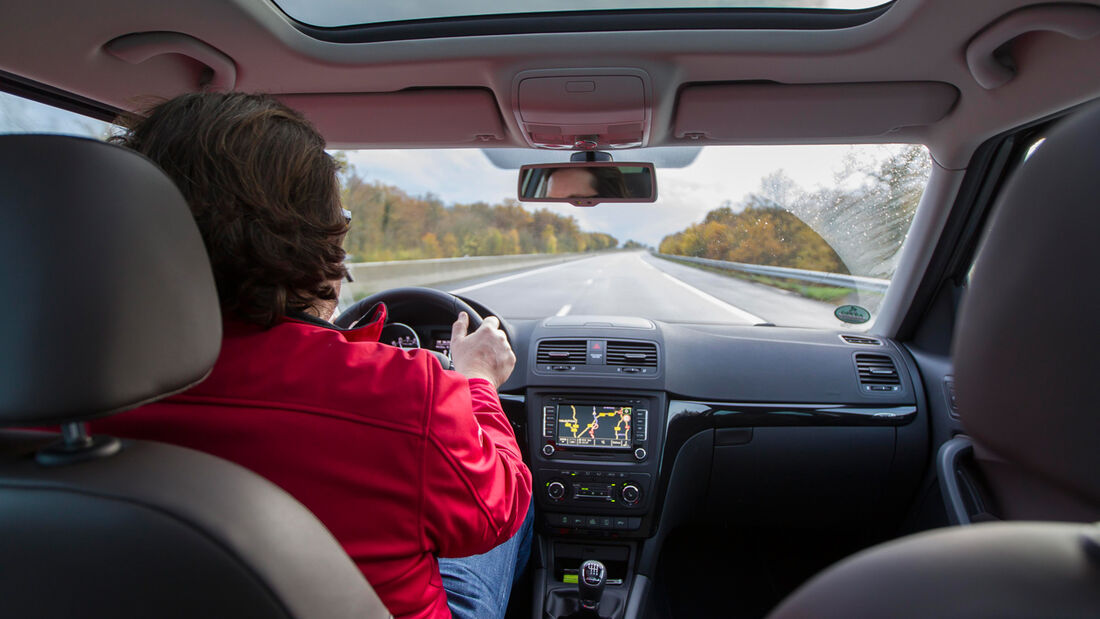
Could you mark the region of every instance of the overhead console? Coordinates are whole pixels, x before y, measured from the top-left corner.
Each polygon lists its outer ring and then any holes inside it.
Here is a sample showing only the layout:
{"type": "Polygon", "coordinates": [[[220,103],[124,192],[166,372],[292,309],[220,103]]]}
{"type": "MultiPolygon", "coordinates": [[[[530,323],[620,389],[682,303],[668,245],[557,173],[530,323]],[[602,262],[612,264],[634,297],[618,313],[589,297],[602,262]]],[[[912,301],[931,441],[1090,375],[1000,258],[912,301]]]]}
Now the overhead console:
{"type": "Polygon", "coordinates": [[[533,147],[556,149],[616,149],[648,146],[652,119],[652,94],[651,79],[646,71],[630,68],[601,68],[597,69],[565,69],[525,71],[514,77],[512,93],[513,112],[526,142],[533,147]]]}

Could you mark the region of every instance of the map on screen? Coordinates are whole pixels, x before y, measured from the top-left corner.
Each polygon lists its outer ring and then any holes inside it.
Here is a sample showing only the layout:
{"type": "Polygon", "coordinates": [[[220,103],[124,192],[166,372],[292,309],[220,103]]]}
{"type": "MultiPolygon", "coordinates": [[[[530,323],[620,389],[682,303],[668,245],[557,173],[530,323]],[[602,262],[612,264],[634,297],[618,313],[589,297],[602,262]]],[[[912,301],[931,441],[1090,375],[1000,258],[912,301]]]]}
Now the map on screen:
{"type": "Polygon", "coordinates": [[[632,407],[580,405],[559,405],[557,412],[558,428],[556,440],[560,446],[613,448],[631,448],[630,436],[632,407]]]}

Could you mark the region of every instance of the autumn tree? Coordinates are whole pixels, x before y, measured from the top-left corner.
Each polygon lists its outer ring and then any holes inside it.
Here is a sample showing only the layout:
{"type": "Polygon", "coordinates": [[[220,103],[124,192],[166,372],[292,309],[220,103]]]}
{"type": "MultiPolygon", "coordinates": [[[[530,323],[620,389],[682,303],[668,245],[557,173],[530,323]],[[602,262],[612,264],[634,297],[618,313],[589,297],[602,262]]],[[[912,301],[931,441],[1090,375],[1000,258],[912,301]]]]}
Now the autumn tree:
{"type": "Polygon", "coordinates": [[[660,246],[661,253],[888,278],[894,271],[900,251],[931,169],[931,160],[926,149],[918,145],[893,147],[886,158],[870,159],[850,155],[833,188],[805,192],[780,169],[764,177],[758,191],[748,194],[739,204],[727,201],[707,213],[702,221],[663,239],[660,246]]]}
{"type": "Polygon", "coordinates": [[[477,203],[446,205],[435,195],[412,196],[395,187],[376,182],[367,182],[348,164],[341,176],[343,206],[352,212],[352,224],[344,244],[351,261],[362,261],[515,254],[543,252],[551,253],[601,250],[615,248],[619,242],[611,235],[583,231],[574,217],[562,216],[545,209],[529,211],[515,200],[505,200],[500,204],[477,203]]]}

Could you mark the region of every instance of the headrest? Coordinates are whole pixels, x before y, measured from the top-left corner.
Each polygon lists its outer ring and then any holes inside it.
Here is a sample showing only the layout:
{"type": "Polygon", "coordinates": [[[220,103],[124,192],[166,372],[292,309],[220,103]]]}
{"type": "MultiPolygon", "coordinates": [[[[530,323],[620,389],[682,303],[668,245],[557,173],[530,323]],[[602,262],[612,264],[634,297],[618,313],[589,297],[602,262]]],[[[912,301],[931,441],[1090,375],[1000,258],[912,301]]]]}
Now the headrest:
{"type": "Polygon", "coordinates": [[[990,225],[980,249],[955,331],[954,358],[957,393],[963,424],[974,440],[1006,460],[1096,504],[1100,504],[1100,413],[1092,389],[1100,378],[1100,280],[1096,274],[1100,266],[1100,106],[1094,104],[1059,123],[1007,182],[993,208],[990,225]]]}
{"type": "Polygon", "coordinates": [[[768,619],[790,619],[812,617],[889,617],[896,619],[940,617],[1017,619],[1041,617],[1095,617],[1100,600],[1100,561],[1095,550],[1100,549],[1100,527],[1093,525],[1044,522],[996,522],[938,529],[894,540],[854,554],[810,579],[768,615],[768,619]]]}
{"type": "Polygon", "coordinates": [[[89,139],[39,135],[0,135],[0,287],[6,299],[0,309],[0,425],[44,424],[89,419],[123,411],[184,389],[202,380],[213,366],[220,349],[221,319],[214,281],[204,245],[184,199],[169,178],[150,161],[130,150],[89,139]]]}

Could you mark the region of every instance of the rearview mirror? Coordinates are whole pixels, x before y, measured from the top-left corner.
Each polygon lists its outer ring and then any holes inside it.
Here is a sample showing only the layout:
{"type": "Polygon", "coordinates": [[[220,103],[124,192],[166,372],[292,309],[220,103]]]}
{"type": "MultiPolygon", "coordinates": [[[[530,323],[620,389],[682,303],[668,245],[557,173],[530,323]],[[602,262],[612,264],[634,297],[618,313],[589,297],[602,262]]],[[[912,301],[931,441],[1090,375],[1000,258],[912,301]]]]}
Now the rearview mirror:
{"type": "Polygon", "coordinates": [[[656,201],[657,193],[656,188],[655,169],[652,163],[579,162],[529,165],[520,167],[518,194],[519,200],[537,202],[564,202],[579,206],[593,206],[600,203],[643,203],[656,201]]]}

